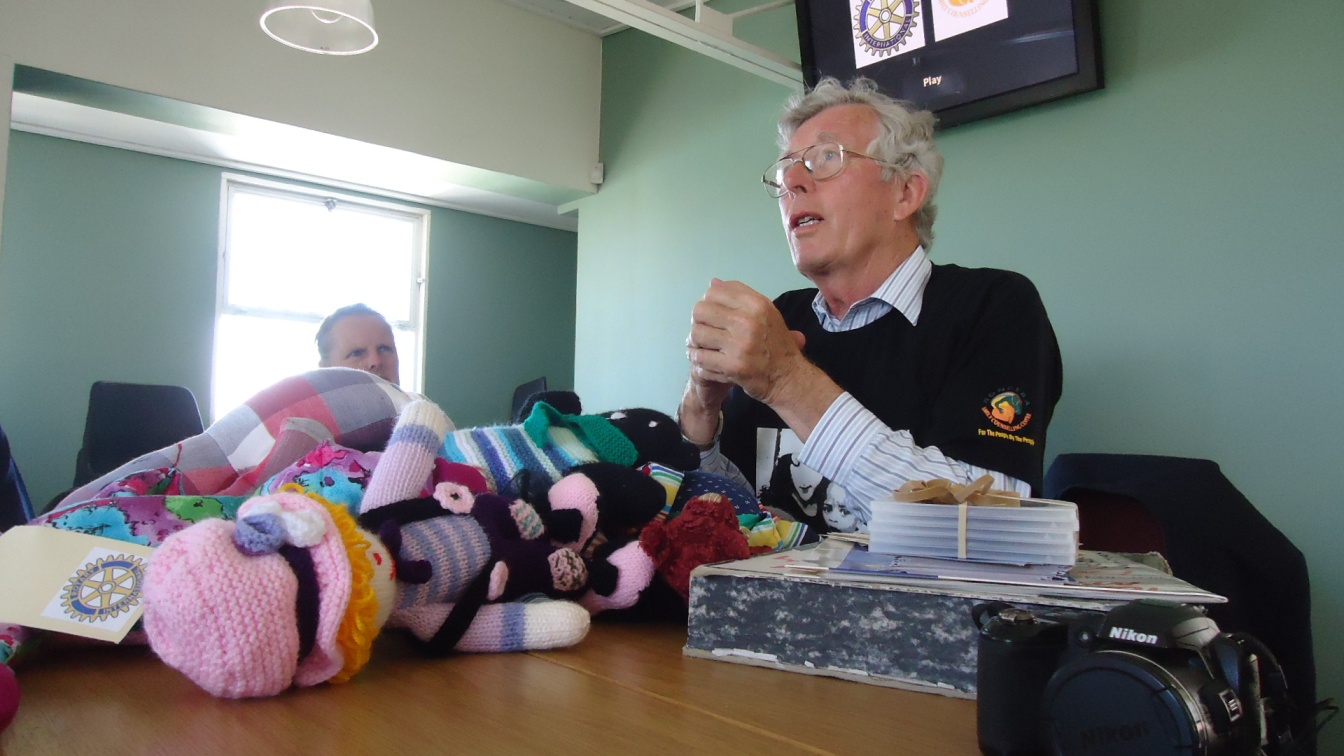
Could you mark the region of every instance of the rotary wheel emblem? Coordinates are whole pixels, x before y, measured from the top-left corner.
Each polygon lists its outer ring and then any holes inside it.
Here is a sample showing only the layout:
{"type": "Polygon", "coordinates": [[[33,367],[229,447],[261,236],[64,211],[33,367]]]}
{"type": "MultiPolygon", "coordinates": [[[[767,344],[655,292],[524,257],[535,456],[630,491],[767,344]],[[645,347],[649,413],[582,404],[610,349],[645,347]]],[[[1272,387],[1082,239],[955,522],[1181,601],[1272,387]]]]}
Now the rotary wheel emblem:
{"type": "Polygon", "coordinates": [[[894,53],[910,36],[915,26],[919,11],[914,0],[865,0],[856,7],[855,25],[858,42],[873,55],[884,56],[894,53]]]}
{"type": "Polygon", "coordinates": [[[139,604],[144,573],[144,564],[139,558],[120,554],[114,557],[100,558],[79,570],[68,583],[62,597],[62,606],[67,615],[80,621],[96,622],[113,618],[131,610],[139,604]]]}

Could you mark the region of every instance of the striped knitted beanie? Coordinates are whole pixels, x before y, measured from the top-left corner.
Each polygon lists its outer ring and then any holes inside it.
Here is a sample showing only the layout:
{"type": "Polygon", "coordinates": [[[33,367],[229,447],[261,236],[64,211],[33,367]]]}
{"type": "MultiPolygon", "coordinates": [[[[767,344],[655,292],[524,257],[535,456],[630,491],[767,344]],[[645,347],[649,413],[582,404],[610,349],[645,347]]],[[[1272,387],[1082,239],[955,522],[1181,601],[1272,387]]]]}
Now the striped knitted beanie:
{"type": "Polygon", "coordinates": [[[522,491],[514,490],[511,485],[520,472],[527,471],[532,485],[542,488],[555,483],[574,467],[597,461],[608,461],[630,467],[637,459],[637,451],[633,443],[607,418],[597,415],[565,415],[544,402],[537,402],[529,417],[520,425],[489,426],[459,430],[446,435],[439,453],[445,459],[478,467],[485,472],[493,492],[514,496],[522,496],[522,491]]]}

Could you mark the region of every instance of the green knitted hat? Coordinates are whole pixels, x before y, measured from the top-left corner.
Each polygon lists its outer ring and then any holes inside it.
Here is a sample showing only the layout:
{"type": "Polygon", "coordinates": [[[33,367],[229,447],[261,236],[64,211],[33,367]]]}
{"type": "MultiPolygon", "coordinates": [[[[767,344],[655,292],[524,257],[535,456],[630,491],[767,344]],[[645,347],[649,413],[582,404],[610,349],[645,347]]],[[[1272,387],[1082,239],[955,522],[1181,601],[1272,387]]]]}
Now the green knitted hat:
{"type": "Polygon", "coordinates": [[[603,461],[613,462],[626,466],[633,466],[638,458],[638,453],[633,443],[606,418],[599,415],[564,415],[547,403],[539,401],[533,406],[531,414],[523,423],[523,429],[537,446],[544,447],[551,443],[550,428],[557,427],[568,429],[603,461]]]}

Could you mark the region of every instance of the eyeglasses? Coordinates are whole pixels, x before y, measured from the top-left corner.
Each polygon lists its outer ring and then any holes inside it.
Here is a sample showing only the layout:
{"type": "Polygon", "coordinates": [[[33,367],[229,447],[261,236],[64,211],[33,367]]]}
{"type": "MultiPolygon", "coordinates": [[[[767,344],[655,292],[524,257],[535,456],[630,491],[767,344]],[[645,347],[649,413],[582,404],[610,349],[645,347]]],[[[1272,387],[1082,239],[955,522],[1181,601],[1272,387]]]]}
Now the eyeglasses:
{"type": "Polygon", "coordinates": [[[887,168],[900,167],[870,155],[846,148],[836,142],[826,142],[810,146],[793,155],[783,157],[768,168],[762,176],[762,181],[769,195],[777,199],[791,192],[785,185],[785,175],[795,164],[801,162],[814,181],[827,180],[840,174],[844,168],[846,156],[860,157],[872,160],[887,168]]]}

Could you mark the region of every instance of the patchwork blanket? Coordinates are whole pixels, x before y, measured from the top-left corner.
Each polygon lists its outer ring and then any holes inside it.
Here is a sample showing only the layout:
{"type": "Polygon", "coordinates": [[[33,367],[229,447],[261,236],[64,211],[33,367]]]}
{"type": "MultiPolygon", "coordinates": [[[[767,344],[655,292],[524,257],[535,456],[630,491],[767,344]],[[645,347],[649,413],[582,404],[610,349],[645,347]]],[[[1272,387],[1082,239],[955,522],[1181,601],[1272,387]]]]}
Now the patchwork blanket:
{"type": "Polygon", "coordinates": [[[166,468],[174,471],[178,489],[164,494],[233,496],[250,494],[264,481],[326,441],[357,450],[382,450],[401,410],[414,396],[370,373],[350,368],[337,367],[320,369],[287,378],[262,391],[199,434],[167,448],[148,453],[70,492],[52,511],[95,498],[109,485],[138,473],[166,468]]]}
{"type": "MultiPolygon", "coordinates": [[[[202,519],[217,517],[232,518],[238,507],[264,483],[307,482],[312,489],[340,500],[362,494],[363,474],[386,444],[402,408],[417,397],[361,369],[324,368],[287,378],[262,391],[196,436],[137,458],[69,493],[60,503],[31,522],[157,547],[167,536],[202,519]],[[311,482],[300,479],[310,471],[300,464],[311,456],[312,464],[325,470],[311,482]],[[341,475],[331,475],[333,455],[341,456],[341,475]],[[347,449],[342,452],[320,450],[334,444],[347,449]]],[[[0,663],[6,663],[32,633],[31,629],[0,624],[0,663]]]]}

